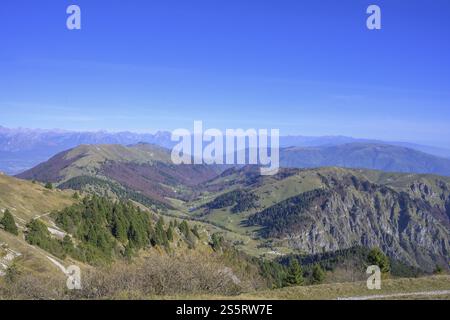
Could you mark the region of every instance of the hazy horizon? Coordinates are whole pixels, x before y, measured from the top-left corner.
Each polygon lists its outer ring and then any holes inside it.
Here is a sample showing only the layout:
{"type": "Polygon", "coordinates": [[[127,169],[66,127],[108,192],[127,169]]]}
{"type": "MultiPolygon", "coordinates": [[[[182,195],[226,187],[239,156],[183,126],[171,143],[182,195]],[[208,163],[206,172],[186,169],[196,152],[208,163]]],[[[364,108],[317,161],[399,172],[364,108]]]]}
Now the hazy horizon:
{"type": "MultiPolygon", "coordinates": [[[[134,134],[147,135],[145,134],[155,135],[159,133],[170,133],[172,130],[164,129],[158,129],[150,131],[122,130],[115,131],[111,130],[104,129],[88,130],[74,130],[59,128],[41,128],[19,127],[13,128],[0,124],[0,129],[3,129],[15,131],[24,131],[47,132],[76,133],[97,133],[116,134],[127,133],[134,134]]],[[[300,137],[308,139],[329,138],[346,138],[358,140],[362,140],[373,141],[383,143],[402,143],[416,145],[420,146],[436,148],[450,151],[450,146],[442,145],[438,145],[416,142],[418,141],[412,141],[384,140],[379,138],[369,137],[360,137],[341,135],[320,135],[314,136],[306,135],[299,133],[297,134],[289,134],[279,136],[281,137],[300,137]]],[[[186,129],[190,130],[190,127],[186,127],[186,129]]],[[[232,128],[235,129],[240,129],[238,128],[232,128]]]]}

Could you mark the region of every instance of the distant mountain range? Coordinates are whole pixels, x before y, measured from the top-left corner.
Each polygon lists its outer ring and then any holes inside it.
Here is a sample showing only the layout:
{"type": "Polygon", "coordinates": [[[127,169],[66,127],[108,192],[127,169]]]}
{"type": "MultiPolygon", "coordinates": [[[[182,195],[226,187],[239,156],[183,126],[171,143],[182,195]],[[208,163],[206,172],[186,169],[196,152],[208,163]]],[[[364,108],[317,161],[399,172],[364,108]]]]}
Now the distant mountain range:
{"type": "Polygon", "coordinates": [[[386,171],[388,172],[421,173],[435,174],[449,176],[450,174],[450,159],[442,158],[409,148],[385,144],[373,143],[348,143],[348,144],[329,146],[301,148],[303,147],[293,147],[284,149],[280,151],[280,162],[282,167],[291,168],[306,168],[327,167],[331,166],[349,168],[361,168],[386,171]]]}
{"type": "Polygon", "coordinates": [[[8,129],[0,126],[0,170],[8,174],[17,174],[47,160],[54,155],[58,153],[75,147],[84,144],[112,144],[129,145],[144,142],[156,144],[170,149],[173,144],[170,140],[170,132],[159,132],[155,134],[140,134],[128,132],[110,133],[105,131],[93,132],[77,132],[57,130],[21,129],[8,129]]]}
{"type": "MultiPolygon", "coordinates": [[[[340,136],[309,137],[305,136],[282,136],[280,140],[282,166],[297,167],[340,166],[403,172],[426,173],[433,173],[445,175],[450,175],[450,150],[439,148],[408,143],[396,142],[385,142],[376,140],[362,139],[340,136]]],[[[163,131],[152,134],[144,134],[128,132],[111,133],[106,131],[92,132],[78,132],[58,130],[23,129],[9,129],[0,126],[0,171],[10,174],[17,174],[27,170],[61,152],[81,145],[110,144],[115,144],[124,146],[137,144],[141,142],[153,144],[166,148],[171,148],[175,143],[170,140],[171,132],[163,131]]]]}
{"type": "Polygon", "coordinates": [[[365,139],[342,136],[321,136],[317,137],[299,136],[285,136],[280,138],[280,147],[328,147],[341,145],[354,143],[377,144],[389,145],[402,147],[411,149],[437,156],[450,159],[450,149],[405,142],[389,141],[385,141],[373,139],[365,139]]]}

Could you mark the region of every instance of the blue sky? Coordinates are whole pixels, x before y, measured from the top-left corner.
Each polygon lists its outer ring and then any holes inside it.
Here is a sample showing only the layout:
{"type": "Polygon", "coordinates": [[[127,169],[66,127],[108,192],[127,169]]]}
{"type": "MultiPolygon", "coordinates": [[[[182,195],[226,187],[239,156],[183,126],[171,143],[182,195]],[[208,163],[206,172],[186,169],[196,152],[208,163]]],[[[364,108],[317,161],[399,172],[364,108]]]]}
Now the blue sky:
{"type": "Polygon", "coordinates": [[[154,131],[159,129],[192,128],[193,120],[203,120],[205,127],[230,128],[280,128],[281,134],[336,135],[411,141],[450,147],[450,1],[446,0],[370,0],[304,0],[151,0],[87,0],[35,0],[2,0],[0,7],[0,125],[9,127],[60,128],[74,130],[109,130],[154,131]],[[382,31],[369,31],[366,27],[366,8],[371,4],[378,4],[382,10],[382,31]],[[66,30],[66,8],[71,4],[80,5],[82,12],[82,31],[66,30]]]}

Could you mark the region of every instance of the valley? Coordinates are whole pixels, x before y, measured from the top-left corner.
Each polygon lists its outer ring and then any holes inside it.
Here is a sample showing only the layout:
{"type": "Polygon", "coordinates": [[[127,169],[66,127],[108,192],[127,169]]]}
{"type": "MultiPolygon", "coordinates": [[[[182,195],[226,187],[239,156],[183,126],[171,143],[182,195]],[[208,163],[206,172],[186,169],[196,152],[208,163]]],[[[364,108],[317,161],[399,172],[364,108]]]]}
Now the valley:
{"type": "MultiPolygon", "coordinates": [[[[5,251],[19,254],[9,261],[3,273],[11,266],[20,270],[21,277],[29,271],[37,285],[42,277],[49,276],[57,283],[65,280],[59,266],[78,265],[93,284],[105,278],[104,294],[98,295],[88,290],[76,293],[101,298],[116,296],[128,290],[114,285],[124,272],[135,278],[140,267],[147,270],[150,257],[156,264],[152,268],[161,268],[168,263],[177,267],[170,272],[177,274],[181,265],[189,270],[189,263],[199,259],[212,261],[211,269],[188,271],[207,283],[217,281],[217,270],[225,270],[227,282],[215,293],[237,294],[285,287],[294,260],[300,262],[303,276],[301,281],[309,287],[315,284],[314,271],[318,266],[323,274],[319,280],[330,285],[365,280],[365,268],[370,262],[371,248],[380,248],[390,261],[389,275],[394,279],[429,276],[437,271],[448,272],[450,251],[450,178],[435,175],[391,173],[382,171],[329,167],[305,169],[283,168],[274,176],[261,176],[257,166],[240,166],[172,165],[168,149],[157,146],[142,143],[135,145],[83,145],[63,152],[14,178],[4,175],[0,176],[0,209],[11,211],[19,229],[19,236],[14,236],[0,228],[0,240],[5,251]],[[116,274],[110,268],[123,271],[116,274]]],[[[147,283],[150,289],[139,286],[133,289],[141,295],[201,294],[204,287],[187,284],[185,289],[176,290],[173,284],[164,289],[156,289],[153,277],[143,281],[134,278],[126,281],[147,283]]],[[[179,281],[187,281],[188,275],[181,271],[179,281]]],[[[20,286],[10,290],[22,295],[20,286]]]]}

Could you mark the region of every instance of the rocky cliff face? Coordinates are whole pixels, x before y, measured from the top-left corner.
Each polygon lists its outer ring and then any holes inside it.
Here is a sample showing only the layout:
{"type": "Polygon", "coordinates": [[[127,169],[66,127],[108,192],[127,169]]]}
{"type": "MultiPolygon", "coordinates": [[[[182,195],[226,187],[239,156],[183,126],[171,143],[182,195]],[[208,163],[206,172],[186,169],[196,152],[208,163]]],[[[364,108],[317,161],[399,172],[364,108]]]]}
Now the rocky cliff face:
{"type": "Polygon", "coordinates": [[[324,188],[288,199],[256,214],[249,219],[250,223],[264,226],[263,236],[285,239],[290,246],[311,253],[317,253],[336,250],[358,245],[369,247],[379,247],[390,256],[415,266],[431,271],[437,263],[448,267],[450,252],[450,217],[449,212],[450,204],[449,187],[445,182],[429,184],[422,182],[413,183],[407,188],[400,190],[384,185],[375,184],[350,174],[343,176],[321,176],[324,188]]]}

